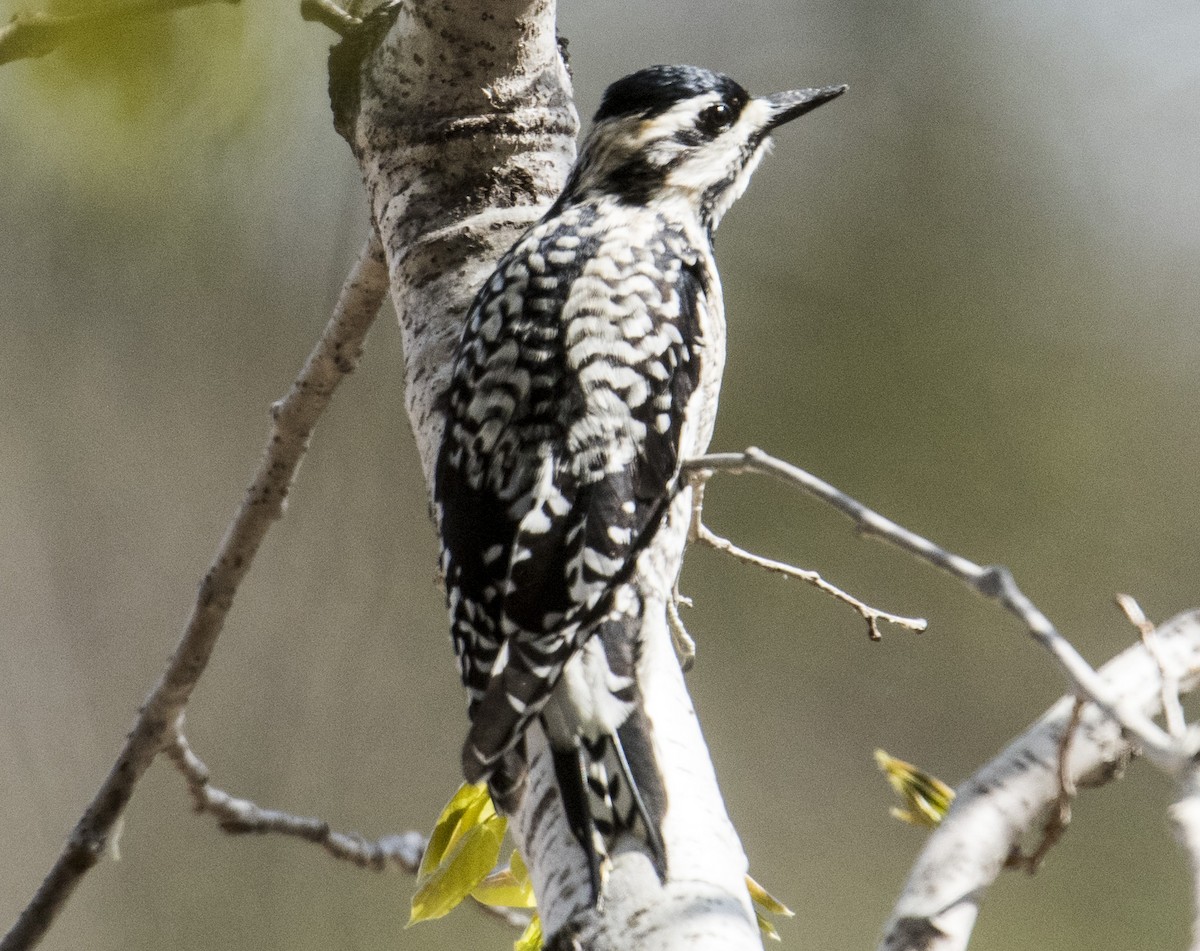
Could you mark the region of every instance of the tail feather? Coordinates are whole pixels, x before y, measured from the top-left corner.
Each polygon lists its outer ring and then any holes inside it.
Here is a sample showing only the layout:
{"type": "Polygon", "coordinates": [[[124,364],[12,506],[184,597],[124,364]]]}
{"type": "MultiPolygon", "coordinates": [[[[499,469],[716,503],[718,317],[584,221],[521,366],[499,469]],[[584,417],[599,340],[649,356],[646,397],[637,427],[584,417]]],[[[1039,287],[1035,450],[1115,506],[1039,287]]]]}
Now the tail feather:
{"type": "Polygon", "coordinates": [[[649,856],[661,880],[665,879],[667,867],[666,851],[661,832],[666,803],[663,786],[649,746],[648,726],[640,710],[635,710],[614,735],[602,735],[593,740],[583,740],[575,750],[555,750],[554,764],[566,814],[573,833],[588,857],[594,893],[599,896],[604,866],[623,842],[636,841],[649,856]]]}
{"type": "Polygon", "coordinates": [[[525,789],[528,772],[524,739],[501,758],[494,766],[487,780],[490,795],[494,805],[502,814],[511,815],[517,809],[525,789]]]}
{"type": "Polygon", "coordinates": [[[478,782],[490,776],[492,772],[521,742],[528,724],[537,717],[551,695],[545,687],[543,679],[510,663],[498,676],[494,676],[472,715],[472,723],[462,750],[462,768],[467,782],[478,782]]]}
{"type": "Polygon", "coordinates": [[[511,641],[508,661],[493,673],[481,699],[472,709],[472,724],[462,752],[463,770],[468,782],[487,780],[497,805],[507,812],[517,802],[526,769],[523,739],[527,727],[535,718],[541,723],[552,752],[556,778],[569,826],[588,858],[594,895],[600,897],[604,869],[616,851],[633,846],[648,854],[661,880],[667,876],[667,857],[662,831],[667,799],[653,748],[650,723],[643,710],[637,674],[639,613],[635,604],[628,612],[608,616],[574,645],[576,631],[565,634],[554,644],[527,650],[526,645],[511,641]]]}

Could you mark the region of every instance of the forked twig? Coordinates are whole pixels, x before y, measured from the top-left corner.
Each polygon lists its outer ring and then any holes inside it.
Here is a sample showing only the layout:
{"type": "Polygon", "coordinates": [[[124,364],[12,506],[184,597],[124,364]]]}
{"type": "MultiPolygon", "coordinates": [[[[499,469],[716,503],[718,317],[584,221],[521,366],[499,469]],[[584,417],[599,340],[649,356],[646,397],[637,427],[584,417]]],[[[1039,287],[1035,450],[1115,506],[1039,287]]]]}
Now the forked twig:
{"type": "MultiPolygon", "coordinates": [[[[703,506],[705,487],[714,470],[698,465],[710,456],[684,463],[681,470],[693,489],[688,538],[689,543],[703,543],[736,559],[774,573],[810,584],[840,601],[854,608],[867,623],[869,639],[876,642],[882,638],[878,622],[885,621],[918,633],[927,629],[926,619],[904,617],[876,609],[827,581],[817,572],[760,556],[743,549],[709,529],[703,522],[703,506]]],[[[684,628],[678,610],[680,598],[677,582],[672,597],[668,604],[668,620],[677,649],[681,654],[684,671],[689,670],[694,659],[695,644],[684,628]],[[691,651],[687,653],[680,650],[680,639],[691,651]]]]}
{"type": "MultiPolygon", "coordinates": [[[[380,872],[395,868],[411,874],[417,874],[428,841],[427,835],[412,830],[369,840],[356,832],[340,832],[332,829],[327,821],[314,817],[301,816],[263,807],[249,800],[236,797],[212,784],[208,767],[195,753],[184,734],[181,716],[174,727],[172,740],[164,752],[184,778],[197,812],[214,816],[220,829],[230,835],[276,834],[300,839],[320,846],[335,859],[348,862],[359,868],[380,872]]],[[[531,917],[523,910],[493,905],[476,900],[472,903],[483,913],[517,929],[525,929],[531,917]]]]}
{"type": "Polygon", "coordinates": [[[1116,602],[1129,621],[1138,631],[1143,644],[1158,667],[1160,675],[1163,714],[1170,736],[1182,738],[1186,732],[1186,721],[1180,700],[1178,678],[1172,674],[1170,666],[1166,663],[1155,627],[1147,618],[1136,599],[1126,594],[1117,594],[1116,602]]]}
{"type": "Polygon", "coordinates": [[[395,866],[415,875],[426,845],[426,836],[414,831],[386,836],[371,842],[357,833],[337,832],[324,820],[296,815],[262,807],[249,800],[236,797],[212,785],[208,768],[193,751],[182,730],[182,718],[174,726],[172,739],[164,752],[184,777],[197,812],[214,815],[221,830],[233,835],[274,833],[297,838],[320,845],[333,857],[364,868],[380,871],[395,866]]]}
{"type": "Polygon", "coordinates": [[[752,447],[743,452],[710,454],[686,461],[683,471],[700,474],[720,472],[765,474],[777,477],[836,508],[852,520],[863,534],[878,537],[949,573],[981,595],[995,601],[1023,622],[1032,636],[1053,655],[1066,676],[1074,694],[1088,698],[1136,738],[1148,758],[1166,769],[1200,750],[1200,736],[1192,733],[1180,738],[1172,737],[1141,711],[1121,699],[1018,586],[1007,568],[998,565],[980,566],[891,521],[812,474],[752,447]]]}
{"type": "Polygon", "coordinates": [[[714,533],[702,522],[698,528],[697,540],[740,561],[786,577],[803,581],[855,609],[867,623],[869,638],[875,642],[883,638],[879,628],[880,621],[894,624],[914,632],[923,632],[927,627],[927,620],[920,618],[910,618],[893,614],[874,608],[826,580],[816,571],[801,568],[779,561],[760,556],[741,548],[725,538],[714,533]]]}

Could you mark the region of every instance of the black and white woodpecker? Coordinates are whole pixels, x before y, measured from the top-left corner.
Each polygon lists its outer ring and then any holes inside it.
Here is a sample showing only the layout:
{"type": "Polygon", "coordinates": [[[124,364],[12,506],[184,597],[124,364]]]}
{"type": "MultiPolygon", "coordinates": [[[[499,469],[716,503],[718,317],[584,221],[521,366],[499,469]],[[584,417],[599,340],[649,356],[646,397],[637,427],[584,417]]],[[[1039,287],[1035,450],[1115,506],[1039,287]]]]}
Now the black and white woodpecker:
{"type": "Polygon", "coordinates": [[[690,66],[652,66],[609,86],[562,194],[542,219],[506,254],[473,301],[453,364],[445,431],[435,471],[435,508],[441,531],[452,638],[469,698],[470,730],[462,754],[467,781],[487,781],[500,808],[515,805],[525,775],[525,731],[538,720],[548,740],[567,817],[589,860],[597,896],[607,859],[623,836],[639,841],[663,878],[668,870],[660,824],[667,805],[639,692],[640,622],[646,594],[638,589],[637,559],[652,555],[680,486],[680,462],[706,450],[713,428],[725,351],[725,318],[711,238],[723,215],[746,188],[775,128],[840,95],[845,86],[803,89],[755,98],[727,76],[690,66]]]}

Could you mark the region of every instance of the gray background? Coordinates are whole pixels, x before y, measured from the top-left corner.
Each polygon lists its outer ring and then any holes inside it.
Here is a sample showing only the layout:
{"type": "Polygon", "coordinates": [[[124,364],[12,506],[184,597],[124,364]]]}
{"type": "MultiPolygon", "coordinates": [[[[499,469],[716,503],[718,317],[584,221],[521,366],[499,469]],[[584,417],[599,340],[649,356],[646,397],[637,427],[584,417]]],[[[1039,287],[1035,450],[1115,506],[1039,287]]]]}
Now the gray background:
{"type": "MultiPolygon", "coordinates": [[[[565,4],[581,113],[591,114],[607,81],[650,62],[694,62],[730,72],[755,91],[848,81],[850,94],[787,128],[717,241],[730,317],[730,360],[715,447],[759,445],[802,464],[894,518],[982,562],[1003,561],[1089,658],[1100,664],[1132,639],[1110,598],[1128,590],[1157,618],[1197,605],[1196,395],[1200,174],[1200,14],[1192,2],[809,3],[565,4]]],[[[137,707],[174,645],[198,581],[259,456],[270,402],[283,393],[322,324],[365,231],[364,199],[351,156],[331,128],[325,97],[326,30],[300,22],[292,4],[208,7],[0,71],[0,841],[0,926],[23,905],[106,770],[137,707]]],[[[857,616],[810,591],[697,550],[684,573],[700,655],[690,681],[729,805],[758,878],[798,911],[802,925],[781,925],[788,947],[870,948],[922,836],[888,817],[889,795],[870,758],[877,745],[957,782],[995,752],[1061,692],[1061,678],[1012,621],[927,568],[853,534],[838,517],[766,480],[725,478],[710,491],[709,521],[744,545],[815,568],[884,608],[929,616],[930,632],[868,644],[857,616]]],[[[323,420],[284,519],[269,537],[190,709],[189,732],[220,783],[238,793],[372,835],[429,825],[454,788],[464,718],[434,573],[434,539],[402,402],[399,335],[389,315],[373,330],[365,362],[323,420]]],[[[504,948],[513,936],[472,910],[404,933],[411,881],[355,871],[298,842],[228,838],[191,812],[180,779],[161,762],[147,775],[127,816],[120,863],[103,863],[82,885],[45,948],[504,948]]],[[[973,948],[1182,948],[1191,915],[1184,867],[1165,820],[1170,783],[1138,765],[1124,782],[1081,799],[1074,826],[1037,879],[1007,875],[988,898],[973,948]]]]}

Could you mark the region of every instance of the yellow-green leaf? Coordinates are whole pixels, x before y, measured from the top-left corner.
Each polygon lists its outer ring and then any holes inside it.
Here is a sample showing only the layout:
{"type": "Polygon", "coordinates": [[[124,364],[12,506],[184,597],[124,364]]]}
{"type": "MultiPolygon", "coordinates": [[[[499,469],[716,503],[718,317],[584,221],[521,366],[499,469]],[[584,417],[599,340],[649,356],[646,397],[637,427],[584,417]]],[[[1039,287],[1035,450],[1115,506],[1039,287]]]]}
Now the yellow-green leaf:
{"type": "Polygon", "coordinates": [[[470,829],[494,815],[495,811],[485,784],[467,784],[463,783],[444,808],[436,823],[423,856],[418,874],[418,882],[428,878],[442,863],[444,858],[470,829]]]}
{"type": "Polygon", "coordinates": [[[460,836],[439,865],[426,876],[413,898],[409,925],[442,917],[467,897],[495,866],[506,827],[506,818],[495,814],[493,809],[492,814],[482,821],[471,825],[460,836]]]}
{"type": "Polygon", "coordinates": [[[764,889],[762,885],[750,876],[746,874],[745,879],[752,901],[758,908],[767,913],[781,915],[789,918],[795,916],[793,911],[764,889]]]}
{"type": "Polygon", "coordinates": [[[514,943],[513,947],[514,951],[541,951],[543,944],[542,926],[539,917],[535,914],[523,933],[514,943]]]}
{"type": "Polygon", "coordinates": [[[955,794],[953,789],[934,776],[923,771],[914,765],[892,757],[883,750],[875,750],[875,759],[890,784],[903,801],[904,808],[894,807],[889,811],[894,817],[909,823],[933,828],[940,824],[952,804],[955,794]]]}
{"type": "Polygon", "coordinates": [[[486,904],[517,908],[535,908],[536,904],[531,883],[526,869],[519,853],[514,849],[508,867],[487,876],[471,893],[473,898],[486,904]]]}
{"type": "Polygon", "coordinates": [[[530,883],[528,870],[522,856],[518,850],[514,849],[510,857],[510,870],[520,883],[530,883]]]}
{"type": "Polygon", "coordinates": [[[778,932],[772,923],[761,913],[756,911],[756,920],[759,928],[764,937],[773,941],[780,942],[781,938],[778,932]]]}

